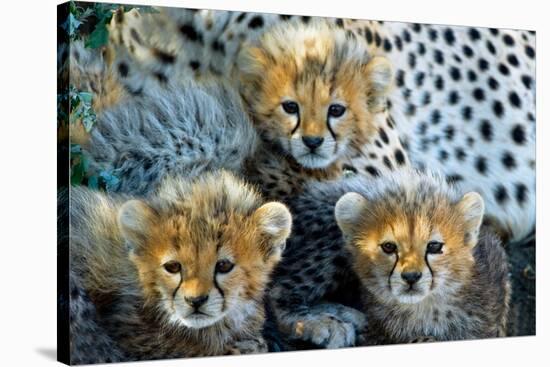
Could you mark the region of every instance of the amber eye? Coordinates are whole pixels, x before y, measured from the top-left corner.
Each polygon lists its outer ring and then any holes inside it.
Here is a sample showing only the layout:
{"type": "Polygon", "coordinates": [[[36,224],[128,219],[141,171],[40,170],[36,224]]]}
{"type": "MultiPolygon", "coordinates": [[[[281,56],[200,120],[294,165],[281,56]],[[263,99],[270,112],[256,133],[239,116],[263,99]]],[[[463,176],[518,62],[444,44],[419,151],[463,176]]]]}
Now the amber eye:
{"type": "Polygon", "coordinates": [[[287,113],[290,114],[294,114],[298,113],[299,109],[298,105],[296,102],[292,101],[286,101],[282,103],[283,110],[287,113]]]}
{"type": "Polygon", "coordinates": [[[395,243],[391,242],[385,242],[380,245],[382,249],[385,253],[390,254],[395,252],[397,248],[397,246],[395,243]]]}
{"type": "Polygon", "coordinates": [[[347,108],[340,104],[333,104],[329,106],[328,112],[329,116],[334,117],[340,117],[345,113],[346,109],[347,108]]]}
{"type": "Polygon", "coordinates": [[[233,269],[234,265],[233,263],[228,260],[224,259],[223,260],[219,260],[216,264],[215,269],[216,273],[222,273],[222,274],[230,272],[233,269]]]}
{"type": "Polygon", "coordinates": [[[436,253],[441,253],[442,248],[444,244],[441,242],[436,241],[432,241],[427,244],[427,250],[426,248],[427,253],[435,254],[436,253]]]}
{"type": "Polygon", "coordinates": [[[178,273],[181,271],[181,265],[179,262],[175,261],[169,261],[163,265],[166,271],[173,274],[178,273]]]}

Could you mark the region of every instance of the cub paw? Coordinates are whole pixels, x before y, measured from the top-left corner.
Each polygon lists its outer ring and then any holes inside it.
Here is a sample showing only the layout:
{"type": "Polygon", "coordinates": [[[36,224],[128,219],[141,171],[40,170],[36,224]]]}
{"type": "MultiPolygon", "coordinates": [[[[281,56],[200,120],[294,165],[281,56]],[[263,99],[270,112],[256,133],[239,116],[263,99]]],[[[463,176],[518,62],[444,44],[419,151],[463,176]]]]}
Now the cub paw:
{"type": "Polygon", "coordinates": [[[357,330],[361,330],[365,323],[365,316],[360,312],[352,308],[336,304],[324,304],[310,308],[307,313],[304,312],[299,315],[289,315],[291,331],[291,336],[295,338],[311,342],[319,346],[330,349],[354,346],[356,342],[356,336],[357,330]]]}
{"type": "Polygon", "coordinates": [[[228,346],[225,354],[228,355],[254,354],[259,353],[268,353],[268,348],[267,344],[263,338],[259,337],[259,338],[240,340],[235,341],[228,346]]]}

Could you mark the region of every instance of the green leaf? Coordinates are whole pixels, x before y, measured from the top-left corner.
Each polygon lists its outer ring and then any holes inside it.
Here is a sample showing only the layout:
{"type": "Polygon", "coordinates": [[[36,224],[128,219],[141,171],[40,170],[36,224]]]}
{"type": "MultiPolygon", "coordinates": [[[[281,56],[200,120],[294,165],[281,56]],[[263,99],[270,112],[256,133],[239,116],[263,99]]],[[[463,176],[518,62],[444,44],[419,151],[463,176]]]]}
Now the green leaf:
{"type": "Polygon", "coordinates": [[[86,47],[95,49],[103,46],[107,44],[108,40],[108,30],[105,21],[97,24],[96,28],[94,30],[90,35],[87,40],[85,44],[86,47]]]}
{"type": "Polygon", "coordinates": [[[97,190],[99,187],[99,183],[98,176],[94,175],[95,176],[90,176],[88,179],[88,187],[92,189],[97,190]]]}

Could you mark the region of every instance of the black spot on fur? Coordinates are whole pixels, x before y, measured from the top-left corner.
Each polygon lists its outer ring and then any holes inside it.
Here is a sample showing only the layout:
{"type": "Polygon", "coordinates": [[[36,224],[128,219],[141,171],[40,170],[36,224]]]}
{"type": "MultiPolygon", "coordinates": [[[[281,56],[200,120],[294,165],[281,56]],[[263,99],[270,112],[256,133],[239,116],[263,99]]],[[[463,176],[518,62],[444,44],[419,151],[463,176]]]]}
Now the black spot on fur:
{"type": "Polygon", "coordinates": [[[532,59],[535,58],[535,52],[534,48],[528,45],[526,45],[525,48],[525,52],[528,57],[532,59]]]}
{"type": "Polygon", "coordinates": [[[192,70],[196,70],[199,69],[200,65],[200,62],[195,60],[189,62],[189,66],[190,66],[192,70]]]}
{"type": "Polygon", "coordinates": [[[262,27],[264,24],[263,18],[260,16],[255,16],[249,21],[248,26],[249,28],[254,29],[262,27]]]}
{"type": "Polygon", "coordinates": [[[389,139],[387,134],[383,128],[381,126],[379,129],[379,134],[382,140],[385,144],[389,144],[389,139]]]}
{"type": "Polygon", "coordinates": [[[452,184],[463,180],[463,178],[461,175],[457,174],[452,174],[454,175],[447,175],[446,178],[447,183],[452,184]]]}
{"type": "Polygon", "coordinates": [[[476,158],[475,166],[479,173],[484,174],[487,172],[487,162],[486,158],[480,156],[476,158]]]}
{"type": "Polygon", "coordinates": [[[411,68],[414,68],[416,65],[416,55],[414,53],[410,52],[408,55],[408,63],[411,68]]]}
{"type": "Polygon", "coordinates": [[[437,49],[435,50],[434,51],[434,61],[438,64],[442,65],[444,62],[444,57],[442,51],[438,49],[437,49]]]}
{"type": "Polygon", "coordinates": [[[462,110],[462,116],[464,120],[469,121],[471,120],[472,116],[472,108],[469,106],[464,106],[462,110]]]}
{"type": "Polygon", "coordinates": [[[202,35],[199,34],[196,30],[193,25],[189,24],[182,24],[179,29],[181,34],[191,41],[196,42],[202,43],[203,42],[202,35]]]}
{"type": "Polygon", "coordinates": [[[493,111],[496,116],[500,118],[501,117],[503,116],[504,112],[504,108],[501,102],[499,101],[494,101],[493,106],[493,111]]]}
{"type": "Polygon", "coordinates": [[[449,103],[452,105],[456,105],[460,99],[460,97],[457,91],[455,90],[454,90],[449,93],[449,103]]]}
{"type": "Polygon", "coordinates": [[[488,61],[483,58],[480,58],[478,62],[478,65],[481,71],[485,71],[489,68],[489,64],[488,61]]]}
{"type": "Polygon", "coordinates": [[[433,110],[433,111],[431,115],[431,120],[432,124],[436,125],[437,124],[441,121],[441,114],[439,110],[437,109],[433,110]]]}
{"type": "Polygon", "coordinates": [[[476,41],[480,39],[481,37],[480,33],[477,29],[473,28],[470,28],[468,32],[468,34],[470,38],[472,41],[476,41]]]}
{"type": "Polygon", "coordinates": [[[365,28],[365,35],[366,41],[370,44],[372,44],[373,40],[373,36],[372,32],[369,28],[365,28]]]}
{"type": "Polygon", "coordinates": [[[175,62],[176,56],[174,55],[169,54],[159,49],[153,47],[152,51],[153,55],[161,62],[167,64],[172,64],[175,62]]]}
{"type": "Polygon", "coordinates": [[[511,105],[516,108],[520,108],[521,106],[521,101],[517,93],[513,91],[509,93],[509,100],[511,105]]]}
{"type": "Polygon", "coordinates": [[[511,135],[513,140],[516,144],[521,145],[525,143],[526,141],[526,136],[524,128],[521,125],[517,124],[517,125],[513,127],[511,131],[511,135]]]}
{"type": "Polygon", "coordinates": [[[507,60],[509,64],[515,67],[517,67],[519,64],[519,62],[517,58],[514,54],[510,54],[507,56],[507,60]]]}
{"type": "Polygon", "coordinates": [[[463,48],[463,52],[465,56],[469,58],[473,56],[473,51],[471,47],[467,45],[464,45],[463,48]]]}
{"type": "Polygon", "coordinates": [[[402,41],[400,37],[396,35],[395,37],[394,35],[394,43],[397,49],[400,51],[403,49],[403,45],[402,41]]]}
{"type": "Polygon", "coordinates": [[[471,82],[475,82],[477,79],[477,74],[472,70],[468,70],[467,75],[469,81],[471,82]]]}
{"type": "Polygon", "coordinates": [[[495,78],[491,77],[488,78],[488,83],[489,87],[493,90],[497,90],[499,87],[499,83],[495,78]]]}
{"type": "Polygon", "coordinates": [[[417,52],[421,55],[424,55],[426,52],[426,48],[422,42],[419,42],[418,44],[418,48],[417,52]]]}
{"type": "Polygon", "coordinates": [[[436,89],[439,90],[443,90],[444,86],[444,82],[443,78],[439,75],[435,78],[434,84],[436,89]]]}
{"type": "Polygon", "coordinates": [[[396,79],[395,77],[396,83],[396,85],[400,87],[404,85],[404,71],[401,69],[399,69],[396,74],[396,79]]]}
{"type": "Polygon", "coordinates": [[[453,126],[452,125],[447,125],[443,131],[447,140],[452,141],[454,137],[455,131],[453,126]]]}
{"type": "Polygon", "coordinates": [[[428,34],[431,41],[436,41],[438,37],[438,32],[434,29],[429,29],[428,34]]]}
{"type": "Polygon", "coordinates": [[[482,120],[480,126],[480,132],[482,137],[485,141],[489,142],[491,141],[493,137],[493,133],[492,126],[488,120],[482,120]]]}
{"type": "Polygon", "coordinates": [[[212,44],[211,46],[213,50],[222,53],[220,54],[225,54],[225,45],[217,40],[215,40],[212,44]]]}
{"type": "Polygon", "coordinates": [[[375,44],[378,48],[381,44],[382,42],[382,40],[378,32],[374,32],[374,38],[375,44]]]}
{"type": "Polygon", "coordinates": [[[279,17],[283,20],[285,21],[291,19],[292,17],[292,15],[280,14],[279,17]]]}
{"type": "Polygon", "coordinates": [[[118,70],[119,74],[123,77],[127,77],[129,72],[129,68],[127,64],[124,62],[120,62],[118,66],[118,70]]]}
{"type": "Polygon", "coordinates": [[[454,81],[458,81],[461,79],[461,75],[460,70],[456,67],[451,67],[449,71],[451,77],[454,81]]]}
{"type": "Polygon", "coordinates": [[[131,27],[130,34],[131,36],[137,44],[142,45],[142,41],[136,29],[132,28],[131,27]]]}
{"type": "Polygon", "coordinates": [[[487,40],[486,45],[489,52],[494,55],[496,54],[496,49],[493,43],[489,40],[487,40]]]}
{"type": "Polygon", "coordinates": [[[374,177],[379,177],[380,175],[380,171],[376,168],[373,166],[368,165],[368,166],[365,167],[365,169],[368,173],[374,177]]]}
{"type": "Polygon", "coordinates": [[[236,18],[236,21],[237,23],[241,23],[244,19],[245,18],[247,13],[243,12],[236,18]]]}
{"type": "Polygon", "coordinates": [[[503,185],[497,185],[495,188],[494,193],[494,197],[498,204],[504,204],[508,199],[508,193],[506,189],[503,185]]]}
{"type": "Polygon", "coordinates": [[[443,34],[445,40],[447,44],[451,46],[454,44],[455,40],[454,32],[450,28],[446,28],[443,34]]]}
{"type": "Polygon", "coordinates": [[[412,26],[413,31],[417,33],[419,33],[421,30],[421,25],[417,23],[413,23],[412,26]]]}
{"type": "Polygon", "coordinates": [[[521,79],[522,81],[522,82],[527,89],[530,89],[532,84],[532,78],[530,76],[526,75],[522,75],[521,79]]]}
{"type": "Polygon", "coordinates": [[[482,101],[485,99],[485,95],[484,91],[480,88],[475,88],[472,94],[473,94],[473,97],[478,101],[482,101]]]}
{"type": "Polygon", "coordinates": [[[510,35],[506,34],[503,36],[503,40],[506,45],[512,47],[510,46],[514,46],[515,42],[513,38],[510,35]]]}
{"type": "Polygon", "coordinates": [[[398,165],[403,165],[405,162],[405,157],[402,151],[399,148],[395,150],[394,154],[396,161],[398,165]]]}
{"type": "Polygon", "coordinates": [[[301,19],[304,24],[308,24],[311,19],[311,17],[309,16],[302,16],[301,19]]]}
{"type": "Polygon", "coordinates": [[[444,150],[440,150],[439,155],[439,159],[442,163],[443,162],[447,160],[449,156],[448,152],[444,150]]]}
{"type": "Polygon", "coordinates": [[[525,202],[527,198],[527,194],[528,190],[526,186],[523,183],[519,183],[515,185],[516,187],[515,196],[518,203],[518,204],[523,205],[525,202]]]}
{"type": "Polygon", "coordinates": [[[514,168],[516,167],[516,163],[514,158],[511,154],[510,152],[505,152],[502,157],[501,161],[504,166],[509,170],[514,168]]]}
{"type": "Polygon", "coordinates": [[[157,72],[153,74],[157,79],[159,82],[163,83],[167,83],[168,81],[168,80],[167,76],[160,72],[157,72]]]}
{"type": "Polygon", "coordinates": [[[386,167],[390,170],[393,170],[393,166],[390,160],[387,156],[384,156],[383,158],[383,162],[386,167]]]}
{"type": "Polygon", "coordinates": [[[463,148],[459,147],[455,148],[455,155],[457,159],[457,160],[462,161],[466,158],[466,154],[463,148]]]}
{"type": "Polygon", "coordinates": [[[404,30],[402,35],[404,40],[404,41],[408,43],[411,42],[411,36],[409,31],[408,30],[404,30]]]}
{"type": "Polygon", "coordinates": [[[510,74],[509,69],[505,64],[501,63],[500,63],[498,68],[500,73],[506,76],[510,74]]]}
{"type": "Polygon", "coordinates": [[[392,45],[390,41],[388,40],[390,39],[385,38],[383,42],[383,45],[384,49],[386,52],[390,52],[392,49],[392,45]]]}

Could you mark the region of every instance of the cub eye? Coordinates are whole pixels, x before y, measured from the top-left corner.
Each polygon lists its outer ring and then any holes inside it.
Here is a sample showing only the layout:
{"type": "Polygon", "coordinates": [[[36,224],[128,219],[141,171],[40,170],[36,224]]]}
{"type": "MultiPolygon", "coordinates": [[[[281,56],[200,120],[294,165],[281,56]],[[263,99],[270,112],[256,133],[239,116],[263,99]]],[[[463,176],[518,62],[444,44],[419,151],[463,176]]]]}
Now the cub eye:
{"type": "Polygon", "coordinates": [[[427,253],[441,253],[442,248],[444,244],[441,242],[436,241],[432,241],[427,244],[427,253]]]}
{"type": "Polygon", "coordinates": [[[329,116],[334,117],[340,117],[345,113],[346,109],[347,108],[340,104],[333,104],[329,106],[328,112],[329,116]]]}
{"type": "Polygon", "coordinates": [[[290,114],[294,114],[298,113],[299,109],[299,107],[297,103],[292,101],[286,101],[282,103],[283,110],[287,113],[290,114]]]}
{"type": "Polygon", "coordinates": [[[397,248],[397,246],[395,243],[391,242],[386,242],[380,245],[382,249],[385,253],[390,254],[395,252],[397,248]]]}
{"type": "Polygon", "coordinates": [[[179,262],[175,261],[169,261],[163,265],[165,270],[168,272],[173,274],[178,273],[181,271],[181,265],[179,262]]]}
{"type": "Polygon", "coordinates": [[[228,260],[224,259],[222,260],[220,260],[216,263],[215,270],[216,273],[222,273],[222,274],[230,272],[233,269],[234,265],[233,263],[228,260]]]}

